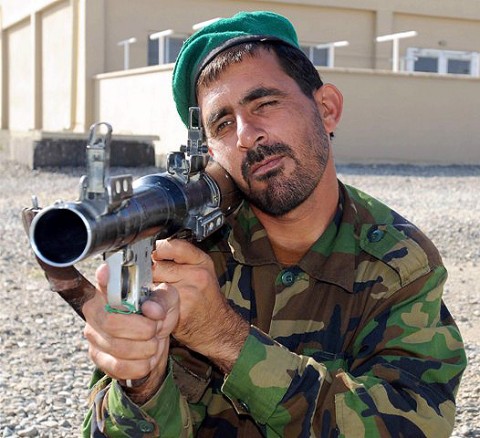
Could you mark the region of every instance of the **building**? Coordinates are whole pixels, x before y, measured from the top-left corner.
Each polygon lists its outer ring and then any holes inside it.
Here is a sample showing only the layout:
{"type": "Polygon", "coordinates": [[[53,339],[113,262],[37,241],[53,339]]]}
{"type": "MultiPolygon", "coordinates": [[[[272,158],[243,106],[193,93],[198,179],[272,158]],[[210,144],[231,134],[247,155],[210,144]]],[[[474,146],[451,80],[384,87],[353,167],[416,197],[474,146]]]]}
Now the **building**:
{"type": "Polygon", "coordinates": [[[116,134],[155,141],[156,156],[178,147],[186,138],[186,131],[175,112],[170,87],[172,64],[184,39],[205,21],[232,14],[240,10],[271,10],[287,16],[296,26],[302,47],[318,67],[324,80],[335,83],[344,93],[345,101],[344,119],[336,135],[335,146],[337,159],[341,161],[480,164],[480,60],[480,1],[474,0],[307,0],[286,1],[178,0],[171,2],[149,0],[1,0],[1,128],[9,132],[12,158],[23,159],[25,145],[47,138],[84,138],[92,122],[99,120],[110,122],[116,134]]]}

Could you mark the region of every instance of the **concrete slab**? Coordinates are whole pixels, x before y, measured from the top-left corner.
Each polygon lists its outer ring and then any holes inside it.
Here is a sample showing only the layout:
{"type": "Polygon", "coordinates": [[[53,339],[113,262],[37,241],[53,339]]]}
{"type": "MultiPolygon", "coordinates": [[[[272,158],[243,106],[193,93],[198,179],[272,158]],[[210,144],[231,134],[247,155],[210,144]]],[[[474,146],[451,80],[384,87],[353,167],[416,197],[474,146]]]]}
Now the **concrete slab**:
{"type": "MultiPolygon", "coordinates": [[[[85,150],[88,138],[88,134],[59,133],[33,131],[29,132],[10,132],[8,136],[8,146],[10,159],[26,165],[32,169],[47,167],[59,167],[63,166],[80,167],[85,166],[85,150]]],[[[114,135],[112,136],[110,165],[131,167],[154,166],[156,161],[155,152],[155,142],[158,141],[158,136],[140,136],[114,135]]]]}

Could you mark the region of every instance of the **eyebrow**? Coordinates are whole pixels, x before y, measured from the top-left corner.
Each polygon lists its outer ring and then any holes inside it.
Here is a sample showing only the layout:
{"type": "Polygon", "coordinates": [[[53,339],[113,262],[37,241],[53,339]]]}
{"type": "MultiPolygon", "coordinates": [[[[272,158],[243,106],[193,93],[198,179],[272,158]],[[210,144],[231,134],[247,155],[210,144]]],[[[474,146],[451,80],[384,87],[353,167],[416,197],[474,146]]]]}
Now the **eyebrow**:
{"type": "MultiPolygon", "coordinates": [[[[239,102],[240,105],[243,106],[252,102],[258,99],[269,96],[285,97],[288,94],[276,88],[270,87],[256,87],[248,92],[239,102]]],[[[208,130],[220,119],[229,113],[229,111],[225,106],[217,111],[211,113],[208,117],[205,125],[208,130]]]]}
{"type": "Polygon", "coordinates": [[[288,94],[276,88],[270,87],[258,87],[251,90],[239,101],[240,105],[244,105],[249,103],[257,99],[265,97],[272,96],[284,97],[288,94]]]}
{"type": "Polygon", "coordinates": [[[223,107],[223,108],[210,114],[207,119],[205,124],[208,131],[210,131],[212,126],[219,120],[223,117],[227,115],[229,112],[226,107],[223,107]]]}

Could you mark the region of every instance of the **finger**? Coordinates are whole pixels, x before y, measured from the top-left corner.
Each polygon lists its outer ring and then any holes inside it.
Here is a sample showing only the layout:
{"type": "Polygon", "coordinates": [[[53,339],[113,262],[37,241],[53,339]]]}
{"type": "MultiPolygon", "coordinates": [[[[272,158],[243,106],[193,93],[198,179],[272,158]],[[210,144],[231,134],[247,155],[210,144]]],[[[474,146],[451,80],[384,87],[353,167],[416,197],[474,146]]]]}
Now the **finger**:
{"type": "Polygon", "coordinates": [[[145,341],[141,341],[128,339],[111,337],[97,331],[87,323],[84,330],[84,334],[92,347],[99,351],[106,353],[119,359],[134,360],[145,360],[149,359],[157,353],[158,341],[156,337],[151,338],[145,341]]]}
{"type": "Polygon", "coordinates": [[[109,277],[109,271],[108,266],[105,262],[97,268],[95,276],[96,276],[97,287],[102,293],[106,295],[107,293],[107,288],[109,277]]]}
{"type": "Polygon", "coordinates": [[[86,319],[94,329],[100,333],[105,337],[111,337],[141,341],[145,341],[154,337],[157,331],[157,326],[156,322],[139,314],[127,314],[112,313],[105,310],[104,306],[97,305],[95,315],[90,313],[91,317],[86,319]]]}
{"type": "Polygon", "coordinates": [[[119,380],[124,380],[131,379],[129,380],[140,379],[149,374],[152,368],[152,362],[150,359],[136,360],[120,359],[116,357],[97,349],[93,346],[90,346],[89,351],[89,357],[97,366],[99,368],[112,378],[119,380]]]}
{"type": "Polygon", "coordinates": [[[182,296],[187,288],[193,290],[200,290],[207,287],[214,287],[218,283],[213,264],[209,258],[209,264],[194,265],[178,264],[174,262],[154,262],[152,268],[153,281],[157,283],[167,283],[176,287],[182,296]]]}
{"type": "Polygon", "coordinates": [[[152,375],[159,372],[162,374],[165,370],[168,358],[169,344],[170,340],[167,338],[157,342],[157,346],[156,353],[151,357],[144,359],[121,359],[115,356],[100,350],[93,344],[89,344],[88,354],[91,360],[103,371],[111,377],[120,380],[133,379],[140,379],[148,375],[152,375]]]}
{"type": "Polygon", "coordinates": [[[106,302],[106,295],[96,287],[94,296],[83,304],[82,311],[87,321],[93,322],[94,321],[101,321],[103,317],[104,310],[106,302]]]}
{"type": "Polygon", "coordinates": [[[169,240],[165,239],[156,241],[156,247],[152,254],[153,260],[163,261],[161,260],[173,261],[178,264],[187,264],[194,265],[206,262],[209,258],[205,253],[188,241],[181,239],[173,239],[169,240]]]}
{"type": "Polygon", "coordinates": [[[154,283],[165,283],[174,284],[181,280],[185,275],[185,268],[190,265],[181,265],[176,263],[172,261],[154,261],[152,265],[152,275],[154,283]]]}

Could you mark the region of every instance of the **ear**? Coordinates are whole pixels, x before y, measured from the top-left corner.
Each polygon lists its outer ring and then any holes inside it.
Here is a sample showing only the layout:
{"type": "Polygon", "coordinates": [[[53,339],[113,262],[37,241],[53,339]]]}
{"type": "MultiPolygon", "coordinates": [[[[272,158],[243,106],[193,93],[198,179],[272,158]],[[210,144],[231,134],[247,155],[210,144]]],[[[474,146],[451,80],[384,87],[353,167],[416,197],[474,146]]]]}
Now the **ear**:
{"type": "Polygon", "coordinates": [[[323,120],[324,126],[328,134],[333,133],[340,121],[343,108],[343,96],[339,90],[332,84],[325,84],[314,92],[314,98],[323,120]]]}

